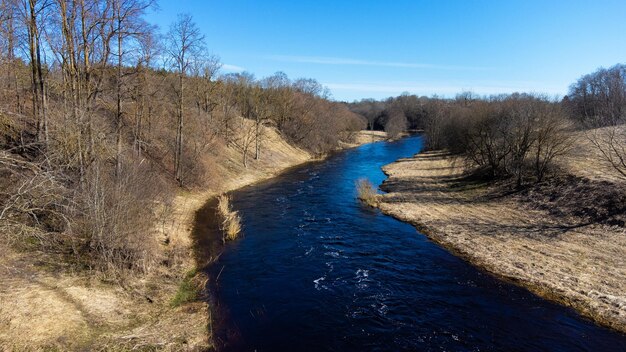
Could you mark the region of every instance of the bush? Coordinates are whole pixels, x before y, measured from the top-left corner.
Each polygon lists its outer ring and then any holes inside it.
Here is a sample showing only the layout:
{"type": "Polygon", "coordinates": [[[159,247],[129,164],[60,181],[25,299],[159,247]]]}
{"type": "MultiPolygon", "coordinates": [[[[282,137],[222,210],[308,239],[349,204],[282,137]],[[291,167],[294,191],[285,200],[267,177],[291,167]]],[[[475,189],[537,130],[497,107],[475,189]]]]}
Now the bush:
{"type": "Polygon", "coordinates": [[[356,185],[357,189],[357,198],[367,205],[373,207],[377,206],[380,200],[380,194],[378,194],[372,183],[366,178],[362,178],[357,181],[356,185]]]}
{"type": "Polygon", "coordinates": [[[568,152],[572,145],[570,125],[560,105],[542,95],[513,93],[515,94],[492,97],[487,100],[477,100],[449,106],[436,116],[432,131],[434,136],[429,135],[430,144],[453,153],[463,155],[470,165],[489,173],[492,178],[514,176],[518,187],[522,186],[524,179],[533,178],[537,181],[541,181],[547,171],[551,169],[555,160],[568,152]]]}
{"type": "Polygon", "coordinates": [[[197,271],[194,269],[188,272],[179,286],[178,290],[171,302],[171,307],[177,307],[189,302],[193,302],[198,298],[200,289],[199,285],[193,280],[197,276],[197,271]]]}
{"type": "Polygon", "coordinates": [[[221,220],[221,229],[223,233],[223,241],[230,240],[235,240],[239,235],[241,231],[241,218],[237,211],[233,211],[230,204],[231,198],[226,195],[222,195],[218,197],[217,213],[221,220]]]}

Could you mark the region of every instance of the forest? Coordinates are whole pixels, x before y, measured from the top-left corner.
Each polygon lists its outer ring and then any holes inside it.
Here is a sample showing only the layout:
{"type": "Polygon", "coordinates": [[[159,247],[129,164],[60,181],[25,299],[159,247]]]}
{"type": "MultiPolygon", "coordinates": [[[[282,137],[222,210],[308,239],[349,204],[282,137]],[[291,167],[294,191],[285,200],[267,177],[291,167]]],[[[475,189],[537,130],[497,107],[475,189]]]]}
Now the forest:
{"type": "Polygon", "coordinates": [[[37,248],[61,254],[77,266],[112,273],[128,270],[142,272],[155,260],[155,241],[147,230],[157,219],[153,205],[166,202],[180,189],[196,189],[204,187],[217,177],[215,167],[225,147],[238,149],[244,167],[265,155],[265,127],[274,127],[289,142],[315,155],[324,155],[350,139],[352,133],[366,127],[363,119],[342,104],[329,99],[328,91],[313,79],[290,79],[282,72],[258,80],[250,73],[222,73],[220,59],[210,52],[208,44],[191,16],[183,14],[164,32],[147,22],[144,16],[157,5],[151,0],[2,0],[0,12],[0,73],[2,77],[0,92],[0,224],[3,235],[11,243],[31,243],[37,248]]]}

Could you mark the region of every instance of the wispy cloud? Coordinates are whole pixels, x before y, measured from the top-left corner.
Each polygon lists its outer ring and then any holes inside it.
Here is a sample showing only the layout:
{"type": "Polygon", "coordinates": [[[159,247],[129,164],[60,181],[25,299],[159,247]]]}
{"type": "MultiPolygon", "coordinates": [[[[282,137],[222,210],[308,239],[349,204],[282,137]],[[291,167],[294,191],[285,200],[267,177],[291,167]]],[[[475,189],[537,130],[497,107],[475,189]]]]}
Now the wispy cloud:
{"type": "Polygon", "coordinates": [[[276,61],[328,65],[341,65],[364,66],[394,67],[399,68],[427,69],[450,70],[464,70],[481,71],[490,70],[493,68],[487,67],[461,66],[455,65],[444,65],[424,63],[395,62],[393,61],[378,61],[354,59],[350,58],[329,57],[307,56],[273,55],[264,57],[267,59],[276,61]]]}
{"type": "Polygon", "coordinates": [[[230,64],[223,64],[222,67],[223,70],[231,72],[241,72],[245,71],[245,68],[238,66],[230,64]]]}
{"type": "Polygon", "coordinates": [[[428,95],[437,94],[447,96],[453,96],[458,93],[465,91],[471,91],[478,94],[486,94],[484,95],[518,92],[533,92],[533,91],[550,94],[563,94],[563,88],[532,82],[475,82],[477,83],[464,82],[413,83],[409,82],[387,83],[342,83],[324,82],[323,84],[333,91],[342,92],[357,92],[361,93],[397,95],[403,92],[408,92],[419,95],[428,95]],[[539,91],[537,87],[543,87],[539,91]]]}

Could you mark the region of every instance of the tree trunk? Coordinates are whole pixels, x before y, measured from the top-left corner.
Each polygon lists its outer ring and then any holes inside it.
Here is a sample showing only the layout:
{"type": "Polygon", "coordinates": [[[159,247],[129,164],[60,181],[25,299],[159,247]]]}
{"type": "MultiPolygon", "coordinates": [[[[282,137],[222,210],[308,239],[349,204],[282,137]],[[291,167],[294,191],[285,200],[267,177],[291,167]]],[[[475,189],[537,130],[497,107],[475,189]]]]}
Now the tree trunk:
{"type": "Polygon", "coordinates": [[[39,138],[41,130],[40,105],[39,88],[37,64],[37,50],[36,43],[37,33],[36,12],[35,8],[36,4],[36,0],[29,0],[29,13],[28,28],[29,54],[31,73],[32,108],[32,114],[36,124],[36,136],[39,138]]]}
{"type": "Polygon", "coordinates": [[[116,0],[117,33],[117,46],[118,52],[117,54],[118,58],[117,63],[116,106],[116,176],[118,183],[121,176],[122,160],[122,91],[122,41],[123,39],[121,29],[122,22],[120,15],[120,2],[116,0]]]}
{"type": "Polygon", "coordinates": [[[260,119],[258,115],[258,113],[256,118],[255,125],[255,160],[259,160],[260,156],[260,119]]]}
{"type": "Polygon", "coordinates": [[[182,185],[182,162],[183,128],[184,121],[183,117],[184,89],[184,74],[181,69],[181,71],[179,74],[179,90],[178,113],[178,120],[176,138],[175,163],[175,178],[178,182],[181,187],[182,185]]]}

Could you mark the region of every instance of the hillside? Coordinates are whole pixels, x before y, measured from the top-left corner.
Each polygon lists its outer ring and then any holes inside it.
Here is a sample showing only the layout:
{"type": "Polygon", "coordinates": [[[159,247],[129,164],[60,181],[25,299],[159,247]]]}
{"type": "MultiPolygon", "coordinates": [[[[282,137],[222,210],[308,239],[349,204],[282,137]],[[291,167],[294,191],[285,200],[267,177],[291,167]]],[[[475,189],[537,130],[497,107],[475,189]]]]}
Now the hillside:
{"type": "MultiPolygon", "coordinates": [[[[251,158],[246,168],[243,164],[241,150],[232,144],[224,146],[214,153],[206,153],[200,162],[212,165],[203,182],[207,186],[180,189],[170,201],[154,203],[152,210],[157,220],[146,230],[157,243],[154,264],[141,273],[128,273],[121,279],[113,279],[104,272],[89,270],[82,270],[66,260],[62,253],[37,246],[23,245],[20,239],[0,242],[0,281],[5,283],[0,290],[0,345],[10,349],[60,349],[64,350],[156,348],[170,350],[204,350],[210,346],[210,312],[205,302],[192,300],[176,306],[172,303],[181,285],[196,266],[193,255],[193,240],[190,236],[195,212],[211,197],[275,175],[287,168],[314,159],[312,154],[287,142],[275,128],[263,125],[263,150],[258,160],[251,158]]],[[[378,133],[362,132],[348,138],[347,147],[381,139],[378,133]]],[[[191,279],[194,285],[203,285],[199,276],[191,279]]],[[[248,120],[239,118],[241,124],[254,124],[248,120]]]]}

